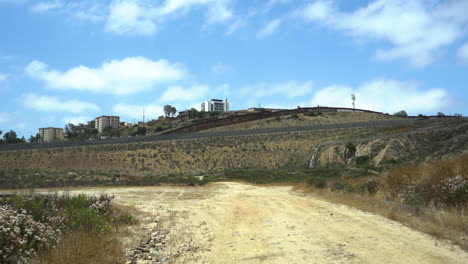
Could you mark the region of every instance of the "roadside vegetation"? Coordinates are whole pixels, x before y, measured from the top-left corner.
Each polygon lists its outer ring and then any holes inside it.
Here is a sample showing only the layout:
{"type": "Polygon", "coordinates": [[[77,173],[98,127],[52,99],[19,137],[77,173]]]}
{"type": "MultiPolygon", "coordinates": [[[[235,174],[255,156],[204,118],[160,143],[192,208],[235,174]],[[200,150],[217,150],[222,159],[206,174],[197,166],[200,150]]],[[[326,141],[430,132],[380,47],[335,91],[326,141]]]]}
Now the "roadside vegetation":
{"type": "Polygon", "coordinates": [[[81,194],[76,196],[54,193],[41,194],[32,192],[24,194],[16,194],[0,197],[0,263],[46,263],[50,264],[59,263],[121,263],[124,259],[124,252],[117,235],[121,227],[132,224],[136,221],[130,213],[112,206],[112,197],[105,195],[94,197],[81,194]]]}
{"type": "Polygon", "coordinates": [[[448,160],[443,160],[425,164],[397,167],[377,175],[362,177],[319,178],[308,179],[296,188],[301,191],[310,192],[329,201],[341,203],[384,216],[402,223],[408,226],[440,238],[448,239],[468,250],[468,154],[448,160]]]}

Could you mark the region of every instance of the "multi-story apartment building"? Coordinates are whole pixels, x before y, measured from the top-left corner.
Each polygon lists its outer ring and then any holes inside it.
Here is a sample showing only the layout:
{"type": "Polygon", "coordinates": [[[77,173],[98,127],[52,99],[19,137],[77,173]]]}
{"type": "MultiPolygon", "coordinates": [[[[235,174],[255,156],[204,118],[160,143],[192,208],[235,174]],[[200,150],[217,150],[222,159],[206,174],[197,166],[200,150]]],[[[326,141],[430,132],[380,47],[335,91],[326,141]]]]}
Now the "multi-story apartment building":
{"type": "Polygon", "coordinates": [[[104,128],[108,127],[117,128],[120,126],[120,117],[118,116],[106,116],[105,115],[95,118],[95,128],[99,131],[97,132],[102,133],[104,129],[104,128]]]}
{"type": "Polygon", "coordinates": [[[40,137],[39,141],[42,142],[48,142],[59,141],[64,140],[63,128],[58,128],[48,127],[46,128],[39,128],[39,133],[40,137]]]}
{"type": "Polygon", "coordinates": [[[201,105],[201,111],[208,112],[216,111],[227,112],[229,111],[229,103],[227,99],[223,100],[216,99],[212,99],[209,101],[204,101],[201,105]]]}

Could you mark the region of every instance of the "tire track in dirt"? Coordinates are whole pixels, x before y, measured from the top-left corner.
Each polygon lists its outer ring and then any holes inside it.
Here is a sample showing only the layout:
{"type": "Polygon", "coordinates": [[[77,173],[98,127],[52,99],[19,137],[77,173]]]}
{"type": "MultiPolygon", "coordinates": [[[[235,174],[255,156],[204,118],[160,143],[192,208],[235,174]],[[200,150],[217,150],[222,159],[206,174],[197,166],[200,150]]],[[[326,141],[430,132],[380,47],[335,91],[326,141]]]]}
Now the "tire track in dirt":
{"type": "MultiPolygon", "coordinates": [[[[149,187],[87,188],[73,190],[72,193],[100,194],[104,192],[115,196],[115,202],[136,207],[144,213],[139,231],[145,233],[155,227],[168,232],[166,246],[161,255],[167,257],[166,263],[223,263],[227,264],[258,263],[397,263],[468,263],[468,253],[446,242],[436,240],[428,235],[413,230],[391,220],[342,205],[335,204],[292,192],[289,186],[264,187],[230,182],[221,182],[202,187],[149,187]]],[[[148,261],[143,263],[160,263],[148,261]]]]}

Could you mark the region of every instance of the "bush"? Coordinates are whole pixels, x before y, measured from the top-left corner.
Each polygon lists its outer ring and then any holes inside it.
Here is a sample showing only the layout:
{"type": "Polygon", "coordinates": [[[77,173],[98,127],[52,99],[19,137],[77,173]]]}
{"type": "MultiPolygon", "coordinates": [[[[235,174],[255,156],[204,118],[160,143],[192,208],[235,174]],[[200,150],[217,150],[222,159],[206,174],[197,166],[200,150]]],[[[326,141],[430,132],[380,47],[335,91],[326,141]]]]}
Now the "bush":
{"type": "Polygon", "coordinates": [[[441,206],[458,207],[466,205],[468,202],[468,181],[460,175],[454,177],[445,179],[444,181],[437,185],[433,185],[429,183],[425,182],[418,183],[407,186],[405,190],[401,195],[401,202],[407,204],[417,207],[421,207],[426,206],[432,203],[437,206],[441,206]]]}
{"type": "Polygon", "coordinates": [[[350,158],[354,156],[356,152],[356,146],[351,142],[347,142],[349,143],[346,143],[345,147],[346,149],[345,154],[345,158],[350,158]]]}
{"type": "Polygon", "coordinates": [[[305,116],[309,116],[313,117],[316,116],[320,116],[324,113],[320,112],[305,112],[304,114],[305,116]]]}
{"type": "Polygon", "coordinates": [[[356,164],[356,165],[360,167],[364,167],[368,165],[369,159],[370,159],[369,156],[359,156],[355,158],[356,164]]]}
{"type": "Polygon", "coordinates": [[[349,185],[348,183],[344,182],[337,182],[332,185],[331,190],[332,192],[339,191],[344,191],[349,185]]]}
{"type": "Polygon", "coordinates": [[[450,160],[438,161],[428,165],[422,165],[395,169],[388,173],[385,178],[385,191],[390,198],[394,199],[398,199],[403,203],[419,207],[421,207],[433,204],[438,207],[462,207],[468,205],[468,155],[450,160]]]}
{"type": "Polygon", "coordinates": [[[323,189],[327,187],[327,181],[325,179],[321,178],[311,178],[307,180],[307,184],[314,187],[319,189],[323,189]]]}
{"type": "Polygon", "coordinates": [[[376,194],[379,188],[379,186],[377,182],[373,179],[368,179],[366,183],[366,191],[370,194],[376,194]]]}
{"type": "Polygon", "coordinates": [[[131,215],[114,211],[111,206],[112,197],[105,195],[94,197],[83,195],[76,196],[52,194],[32,194],[14,195],[0,199],[0,263],[31,263],[39,250],[51,248],[57,244],[63,234],[79,232],[85,232],[100,233],[106,231],[110,231],[112,227],[119,224],[133,222],[131,215]]]}
{"type": "Polygon", "coordinates": [[[61,234],[60,230],[54,228],[54,227],[34,220],[32,216],[28,214],[26,210],[22,209],[19,212],[7,205],[0,205],[0,263],[30,263],[32,259],[36,258],[38,250],[51,247],[58,243],[61,234]]]}
{"type": "Polygon", "coordinates": [[[406,111],[405,110],[401,110],[401,111],[394,113],[394,116],[401,117],[407,117],[408,115],[406,111]]]}

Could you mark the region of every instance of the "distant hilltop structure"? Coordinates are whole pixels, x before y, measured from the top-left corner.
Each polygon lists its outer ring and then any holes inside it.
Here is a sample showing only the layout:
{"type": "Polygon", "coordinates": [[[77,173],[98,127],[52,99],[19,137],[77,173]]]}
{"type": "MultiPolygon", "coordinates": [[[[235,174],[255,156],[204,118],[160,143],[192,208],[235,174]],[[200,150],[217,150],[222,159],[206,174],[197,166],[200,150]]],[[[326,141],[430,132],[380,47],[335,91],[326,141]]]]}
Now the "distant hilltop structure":
{"type": "Polygon", "coordinates": [[[201,111],[206,112],[211,112],[215,111],[228,112],[229,110],[229,104],[228,99],[223,100],[225,101],[218,99],[212,99],[208,101],[204,101],[201,105],[201,111]]]}
{"type": "Polygon", "coordinates": [[[99,131],[97,132],[102,133],[104,129],[104,128],[108,127],[117,128],[120,126],[120,117],[118,116],[110,116],[102,115],[104,116],[100,116],[94,119],[95,123],[95,128],[99,131]]]}
{"type": "Polygon", "coordinates": [[[39,128],[39,133],[40,137],[39,142],[47,142],[60,141],[64,140],[64,137],[63,128],[45,127],[47,128],[39,128]]]}

